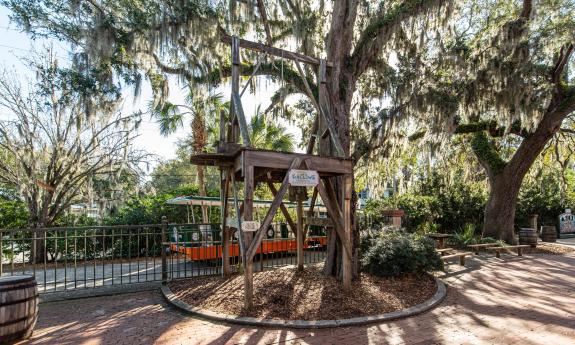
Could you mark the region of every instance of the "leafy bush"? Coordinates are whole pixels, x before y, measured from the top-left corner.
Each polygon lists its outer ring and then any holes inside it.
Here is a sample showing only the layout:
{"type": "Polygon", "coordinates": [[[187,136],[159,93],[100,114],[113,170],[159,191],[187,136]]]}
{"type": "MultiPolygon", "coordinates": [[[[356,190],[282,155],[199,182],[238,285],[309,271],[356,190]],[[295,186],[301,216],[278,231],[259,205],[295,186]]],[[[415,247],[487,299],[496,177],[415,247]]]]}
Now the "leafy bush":
{"type": "Polygon", "coordinates": [[[449,239],[451,245],[459,248],[463,248],[467,246],[472,244],[487,243],[495,243],[498,241],[491,237],[482,237],[481,235],[477,235],[477,227],[473,224],[466,224],[463,228],[463,230],[455,233],[452,238],[449,239]]]}
{"type": "Polygon", "coordinates": [[[410,232],[424,233],[441,231],[447,233],[453,233],[462,229],[468,223],[480,225],[483,221],[483,214],[487,195],[484,186],[478,183],[471,183],[456,181],[450,185],[446,184],[439,175],[434,174],[429,178],[423,179],[418,186],[408,193],[377,200],[369,200],[364,210],[365,216],[374,222],[373,226],[381,225],[384,219],[381,215],[383,210],[398,209],[405,211],[402,223],[403,227],[410,232]]]}
{"type": "Polygon", "coordinates": [[[439,270],[443,268],[443,262],[435,250],[434,244],[433,240],[419,235],[406,233],[401,231],[394,231],[396,232],[364,233],[361,240],[362,257],[361,261],[363,270],[376,276],[386,277],[395,276],[400,276],[408,274],[421,274],[428,271],[439,270]]]}

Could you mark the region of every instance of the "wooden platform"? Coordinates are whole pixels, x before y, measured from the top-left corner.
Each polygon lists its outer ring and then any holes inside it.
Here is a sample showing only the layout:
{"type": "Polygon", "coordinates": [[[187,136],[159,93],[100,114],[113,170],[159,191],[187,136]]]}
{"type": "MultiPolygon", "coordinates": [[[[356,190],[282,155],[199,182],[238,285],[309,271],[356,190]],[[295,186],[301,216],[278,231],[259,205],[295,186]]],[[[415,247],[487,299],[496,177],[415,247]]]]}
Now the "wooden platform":
{"type": "Polygon", "coordinates": [[[280,152],[253,148],[241,147],[234,151],[223,153],[205,153],[193,154],[190,159],[190,162],[195,165],[225,167],[233,167],[238,180],[244,175],[245,166],[252,166],[254,170],[255,183],[271,181],[276,182],[281,182],[294,159],[297,157],[303,162],[307,162],[311,169],[317,171],[321,178],[325,177],[340,176],[347,174],[351,174],[353,169],[353,161],[350,159],[320,156],[302,153],[294,153],[280,152]]]}

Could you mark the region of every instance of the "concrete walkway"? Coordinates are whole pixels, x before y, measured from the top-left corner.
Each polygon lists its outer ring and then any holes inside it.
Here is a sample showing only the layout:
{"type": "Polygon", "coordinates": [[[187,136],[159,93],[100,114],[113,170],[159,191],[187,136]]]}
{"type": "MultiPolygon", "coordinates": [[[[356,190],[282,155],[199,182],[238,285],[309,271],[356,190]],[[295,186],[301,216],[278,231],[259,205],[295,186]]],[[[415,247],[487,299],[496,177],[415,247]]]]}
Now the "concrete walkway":
{"type": "Polygon", "coordinates": [[[575,247],[575,237],[573,237],[569,238],[557,239],[557,243],[563,245],[574,247],[575,247]]]}
{"type": "Polygon", "coordinates": [[[211,322],[186,316],[167,306],[158,292],[150,291],[123,295],[41,304],[38,324],[30,343],[37,344],[266,344],[280,343],[301,344],[554,344],[575,344],[575,254],[564,256],[538,255],[520,257],[503,255],[502,259],[480,258],[463,270],[452,264],[445,280],[448,285],[448,297],[435,309],[427,313],[403,320],[360,327],[352,327],[321,330],[295,330],[264,328],[251,328],[211,322]]]}

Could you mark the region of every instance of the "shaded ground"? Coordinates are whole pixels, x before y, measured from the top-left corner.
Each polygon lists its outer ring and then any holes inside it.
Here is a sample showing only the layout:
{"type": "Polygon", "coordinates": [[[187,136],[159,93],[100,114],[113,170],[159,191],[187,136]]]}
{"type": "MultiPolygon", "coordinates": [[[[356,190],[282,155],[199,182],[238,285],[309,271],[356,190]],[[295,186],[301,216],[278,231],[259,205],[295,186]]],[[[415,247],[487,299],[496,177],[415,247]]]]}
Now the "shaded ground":
{"type": "Polygon", "coordinates": [[[238,275],[227,278],[219,277],[194,278],[174,281],[169,283],[169,287],[178,298],[193,306],[225,314],[266,318],[314,320],[325,320],[382,314],[407,308],[423,302],[430,298],[436,292],[436,285],[432,276],[426,275],[419,277],[393,278],[378,278],[362,274],[362,280],[353,282],[351,291],[346,293],[342,290],[341,285],[335,278],[321,275],[322,264],[308,266],[303,272],[298,272],[295,267],[291,266],[269,271],[254,273],[254,309],[248,312],[243,309],[243,276],[238,275]]]}
{"type": "Polygon", "coordinates": [[[300,330],[246,327],[212,322],[187,316],[167,306],[158,291],[44,304],[40,305],[40,317],[31,343],[36,344],[262,344],[280,343],[303,344],[527,344],[573,344],[575,337],[575,295],[572,290],[575,285],[575,254],[562,255],[529,255],[522,257],[503,255],[501,259],[479,257],[468,262],[470,266],[462,271],[458,265],[450,265],[447,277],[448,297],[434,310],[412,318],[360,327],[351,327],[321,330],[300,330]]]}

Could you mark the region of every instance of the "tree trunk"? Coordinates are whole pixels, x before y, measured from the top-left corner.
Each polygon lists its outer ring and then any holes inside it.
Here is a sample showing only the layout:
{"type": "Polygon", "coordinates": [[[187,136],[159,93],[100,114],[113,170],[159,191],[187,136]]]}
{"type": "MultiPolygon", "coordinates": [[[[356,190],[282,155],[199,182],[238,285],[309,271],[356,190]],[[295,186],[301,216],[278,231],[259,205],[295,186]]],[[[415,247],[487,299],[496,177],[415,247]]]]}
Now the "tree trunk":
{"type": "MultiPolygon", "coordinates": [[[[332,134],[338,136],[346,157],[350,155],[350,120],[351,104],[357,83],[357,79],[351,66],[348,64],[352,48],[353,36],[353,29],[357,12],[357,3],[349,1],[335,1],[333,10],[330,30],[326,44],[327,58],[333,65],[327,72],[327,93],[330,115],[338,132],[332,134]]],[[[340,279],[342,275],[341,266],[343,251],[341,242],[337,238],[335,251],[328,251],[323,267],[331,268],[328,273],[326,269],[324,273],[336,276],[340,279]]],[[[352,207],[352,253],[356,253],[356,246],[358,242],[358,229],[354,226],[355,212],[355,207],[352,207]]],[[[342,203],[343,185],[341,178],[336,178],[334,184],[341,207],[342,203]]],[[[333,151],[329,154],[335,156],[333,145],[329,145],[333,151]]],[[[352,261],[357,262],[358,258],[355,254],[352,261]]]]}
{"type": "Polygon", "coordinates": [[[515,243],[514,230],[514,222],[516,207],[519,191],[524,175],[520,175],[502,173],[493,176],[489,179],[490,189],[489,197],[485,208],[484,221],[484,231],[483,235],[503,240],[509,243],[515,243]]]}
{"type": "Polygon", "coordinates": [[[544,116],[534,132],[526,136],[509,162],[505,162],[500,158],[499,154],[488,140],[484,132],[476,133],[472,143],[473,149],[479,161],[487,173],[490,186],[490,195],[485,209],[484,220],[484,235],[504,240],[510,243],[514,243],[514,225],[516,205],[520,188],[525,176],[546,145],[560,128],[563,119],[571,112],[571,108],[559,107],[560,101],[555,101],[549,107],[550,111],[544,116]]]}

